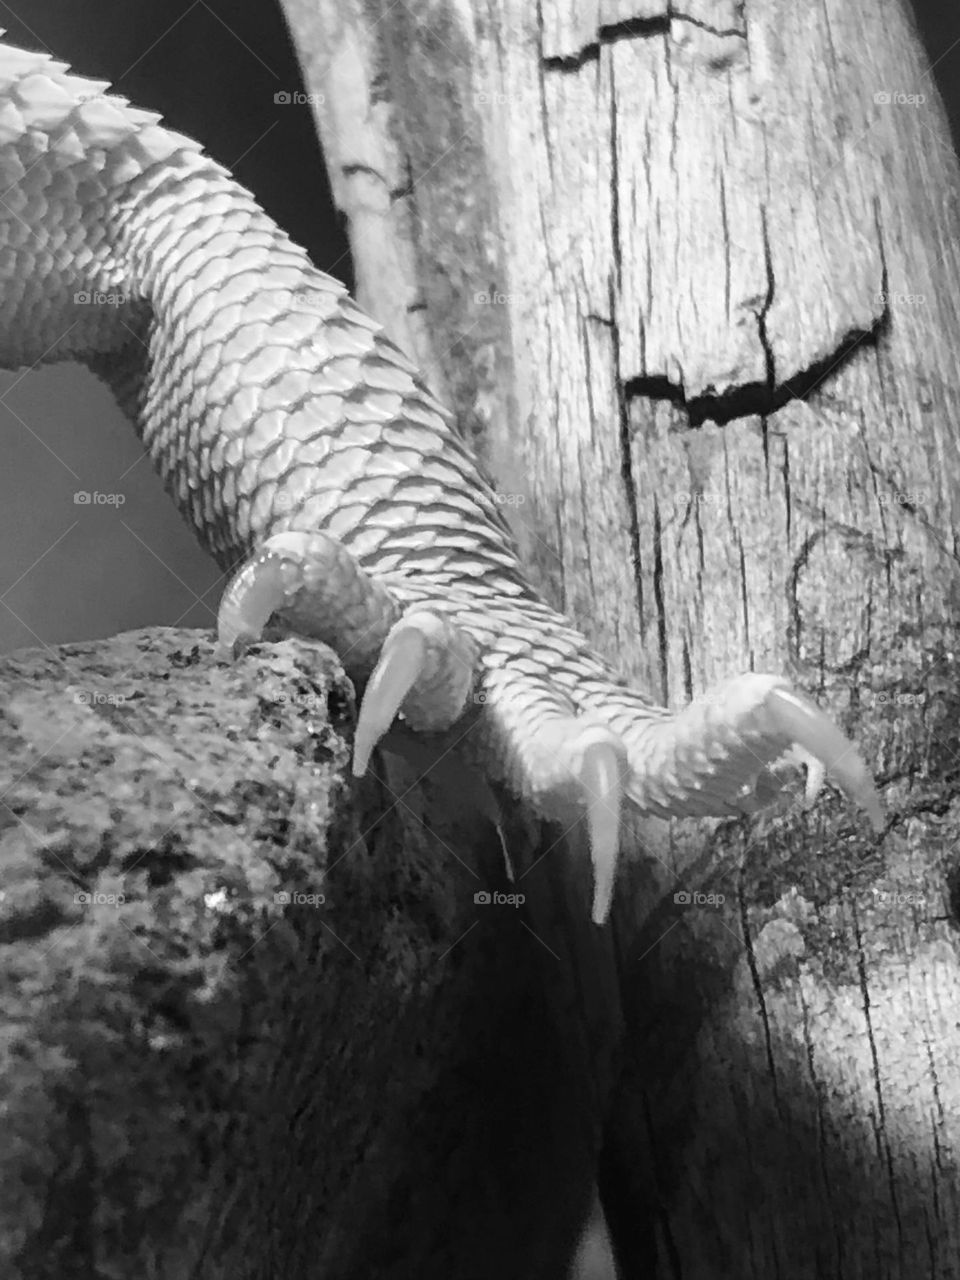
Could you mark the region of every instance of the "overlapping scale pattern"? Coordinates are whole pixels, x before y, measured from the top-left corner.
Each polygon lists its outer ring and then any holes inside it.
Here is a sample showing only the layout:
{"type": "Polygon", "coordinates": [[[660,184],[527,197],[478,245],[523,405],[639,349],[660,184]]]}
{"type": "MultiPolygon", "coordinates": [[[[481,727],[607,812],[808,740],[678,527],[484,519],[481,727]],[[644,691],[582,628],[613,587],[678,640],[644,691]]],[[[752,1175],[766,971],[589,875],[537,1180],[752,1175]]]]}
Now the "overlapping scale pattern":
{"type": "MultiPolygon", "coordinates": [[[[48,359],[81,358],[112,384],[185,518],[224,568],[234,569],[274,534],[325,534],[331,562],[350,584],[352,608],[313,627],[369,674],[372,657],[350,628],[380,635],[393,620],[392,608],[426,608],[454,623],[476,653],[477,727],[470,741],[489,771],[547,812],[551,790],[575,789],[556,729],[578,714],[608,727],[627,753],[626,793],[640,808],[659,813],[727,813],[743,808],[742,788],[790,744],[792,722],[815,744],[819,721],[794,717],[752,676],[716,700],[672,716],[622,685],[570,624],[538,599],[526,579],[493,492],[448,412],[436,401],[410,361],[352,301],[341,283],[317,270],[242,188],[194,142],[46,56],[0,47],[0,362],[11,368],[48,359]]],[[[609,777],[611,760],[600,754],[589,767],[609,777]]],[[[858,798],[875,805],[868,774],[858,798]]],[[[838,773],[856,791],[860,773],[838,773]]]]}

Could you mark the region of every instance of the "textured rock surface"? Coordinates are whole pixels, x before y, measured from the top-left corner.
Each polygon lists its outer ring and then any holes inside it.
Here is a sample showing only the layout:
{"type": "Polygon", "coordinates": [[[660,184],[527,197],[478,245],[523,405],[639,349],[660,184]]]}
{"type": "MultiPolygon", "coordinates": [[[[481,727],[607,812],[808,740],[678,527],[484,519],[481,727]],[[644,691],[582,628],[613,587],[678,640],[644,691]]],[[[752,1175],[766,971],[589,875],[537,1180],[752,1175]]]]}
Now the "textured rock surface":
{"type": "Polygon", "coordinates": [[[475,904],[476,891],[509,891],[498,837],[464,806],[465,787],[449,797],[450,768],[436,787],[406,789],[403,762],[380,759],[362,788],[346,780],[353,692],[329,651],[293,641],[259,647],[234,666],[219,665],[205,633],[153,629],[98,643],[16,653],[3,661],[0,953],[3,1034],[0,1083],[5,1113],[0,1206],[0,1273],[12,1280],[28,1277],[550,1276],[568,1250],[590,1196],[590,1165],[601,1110],[593,1054],[611,1043],[610,961],[586,920],[584,885],[571,886],[577,913],[554,890],[570,877],[530,873],[525,909],[475,904]]]}

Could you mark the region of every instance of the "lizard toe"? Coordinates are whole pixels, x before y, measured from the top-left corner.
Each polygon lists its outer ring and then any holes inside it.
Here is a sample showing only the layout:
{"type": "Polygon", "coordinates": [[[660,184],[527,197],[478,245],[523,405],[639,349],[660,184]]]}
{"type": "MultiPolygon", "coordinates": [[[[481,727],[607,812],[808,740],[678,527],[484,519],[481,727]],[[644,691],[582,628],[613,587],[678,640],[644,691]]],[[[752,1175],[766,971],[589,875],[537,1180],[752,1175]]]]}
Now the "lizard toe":
{"type": "Polygon", "coordinates": [[[399,711],[412,729],[420,731],[437,731],[449,728],[466,709],[474,684],[478,648],[470,636],[449,619],[428,609],[415,607],[406,612],[392,627],[385,640],[376,666],[367,684],[361,703],[354,743],[353,773],[360,778],[366,771],[371,752],[393,723],[399,711]]]}
{"type": "Polygon", "coordinates": [[[400,615],[401,607],[391,588],[366,572],[340,542],[326,534],[289,531],[269,536],[230,580],[220,603],[217,624],[219,648],[226,657],[236,657],[246,646],[259,640],[271,619],[281,624],[283,630],[318,639],[336,650],[350,676],[366,676],[374,665],[391,628],[400,615]]]}
{"type": "Polygon", "coordinates": [[[858,749],[823,711],[781,677],[749,673],[718,684],[676,713],[640,706],[631,691],[614,687],[592,703],[603,708],[608,722],[627,745],[629,768],[626,793],[639,810],[665,816],[726,816],[753,813],[779,798],[783,786],[779,768],[787,760],[807,766],[806,803],[811,803],[828,777],[848,798],[866,812],[876,832],[883,829],[882,808],[869,771],[858,749]]]}

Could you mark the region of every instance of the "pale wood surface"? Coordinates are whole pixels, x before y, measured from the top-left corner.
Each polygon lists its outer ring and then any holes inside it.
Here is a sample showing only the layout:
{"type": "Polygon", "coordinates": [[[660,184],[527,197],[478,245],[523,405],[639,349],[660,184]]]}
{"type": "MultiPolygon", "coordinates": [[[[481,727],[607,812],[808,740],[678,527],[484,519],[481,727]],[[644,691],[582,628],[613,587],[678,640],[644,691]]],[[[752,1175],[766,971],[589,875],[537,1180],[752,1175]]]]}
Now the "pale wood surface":
{"type": "Polygon", "coordinates": [[[957,163],[907,15],[894,3],[700,5],[681,18],[651,6],[542,6],[515,1],[367,5],[290,0],[287,7],[309,86],[325,95],[319,121],[336,197],[349,220],[362,300],[421,363],[477,442],[507,504],[535,579],[637,683],[672,705],[737,669],[785,671],[832,710],[874,760],[892,822],[882,842],[831,798],[813,813],[714,837],[646,824],[632,881],[621,883],[617,921],[628,1054],[603,1171],[604,1194],[632,1274],[724,1276],[958,1276],[957,939],[945,919],[945,877],[955,858],[957,435],[957,163]],[[724,908],[688,909],[672,902],[675,887],[726,894],[724,908]]]}

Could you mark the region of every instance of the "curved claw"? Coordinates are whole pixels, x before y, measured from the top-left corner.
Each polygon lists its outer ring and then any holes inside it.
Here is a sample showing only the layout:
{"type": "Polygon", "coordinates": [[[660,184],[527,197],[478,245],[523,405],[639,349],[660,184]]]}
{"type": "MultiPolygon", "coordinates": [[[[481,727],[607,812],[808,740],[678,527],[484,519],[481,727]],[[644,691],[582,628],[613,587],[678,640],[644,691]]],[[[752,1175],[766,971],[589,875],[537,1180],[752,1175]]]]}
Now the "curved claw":
{"type": "Polygon", "coordinates": [[[624,754],[608,741],[598,740],[585,747],[579,771],[579,781],[587,796],[587,817],[591,858],[594,876],[593,922],[603,924],[609,911],[620,847],[620,827],[623,792],[623,775],[624,754]]]}
{"type": "Polygon", "coordinates": [[[393,631],[385,643],[381,657],[363,695],[354,738],[353,775],[360,778],[365,774],[373,749],[390,728],[405,698],[423,673],[427,658],[427,645],[423,634],[414,628],[407,627],[400,631],[393,631]]]}
{"type": "Polygon", "coordinates": [[[854,744],[847,739],[833,721],[808,700],[790,690],[780,687],[771,690],[767,697],[767,706],[773,716],[778,731],[792,738],[803,751],[812,755],[818,764],[808,777],[808,799],[814,782],[814,796],[822,781],[824,770],[835,781],[848,797],[863,808],[869,817],[875,831],[882,832],[884,825],[880,802],[868,769],[854,744]]]}
{"type": "Polygon", "coordinates": [[[403,616],[391,629],[386,638],[378,661],[363,695],[355,734],[353,768],[354,776],[361,777],[366,772],[373,749],[390,728],[400,709],[415,729],[440,730],[447,728],[463,713],[473,683],[476,649],[475,643],[448,619],[425,610],[415,610],[403,616]]]}
{"type": "Polygon", "coordinates": [[[288,531],[270,536],[233,577],[222,597],[217,622],[219,648],[228,657],[236,657],[246,645],[259,639],[272,615],[283,614],[280,620],[288,629],[323,641],[336,649],[349,674],[367,674],[400,610],[388,586],[366,573],[351,552],[329,534],[288,531]]]}
{"type": "Polygon", "coordinates": [[[288,579],[289,563],[285,564],[283,557],[265,550],[247,562],[231,581],[221,600],[217,622],[218,646],[221,656],[228,660],[236,659],[247,645],[259,639],[271,615],[283,606],[288,596],[288,579]]]}
{"type": "Polygon", "coordinates": [[[532,752],[527,755],[526,772],[529,787],[537,797],[537,808],[546,816],[565,822],[570,819],[570,798],[586,820],[594,879],[593,919],[596,924],[603,924],[609,912],[620,848],[621,821],[627,764],[626,748],[617,734],[591,716],[553,715],[538,726],[532,752]],[[571,781],[576,788],[571,798],[571,781]]]}
{"type": "Polygon", "coordinates": [[[809,806],[815,801],[821,790],[826,776],[826,769],[824,763],[816,756],[812,754],[802,747],[798,747],[798,753],[801,757],[801,761],[806,767],[805,803],[809,806]]]}
{"type": "Polygon", "coordinates": [[[751,673],[722,682],[676,713],[639,706],[624,690],[604,695],[601,705],[626,744],[630,764],[626,792],[639,810],[667,817],[726,817],[754,813],[781,797],[783,783],[777,785],[778,763],[790,757],[807,766],[806,798],[809,803],[819,791],[826,773],[868,815],[876,831],[883,831],[882,808],[868,768],[857,749],[814,703],[790,687],[784,677],[751,673]]]}

